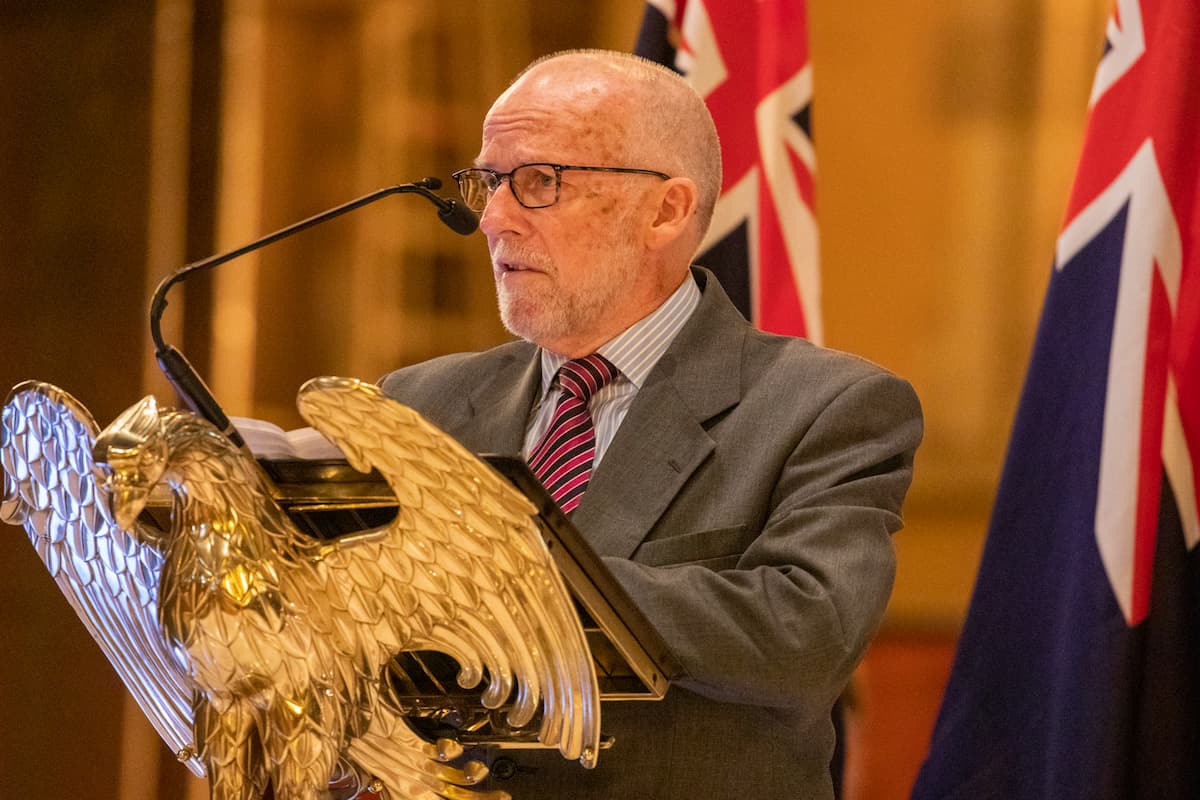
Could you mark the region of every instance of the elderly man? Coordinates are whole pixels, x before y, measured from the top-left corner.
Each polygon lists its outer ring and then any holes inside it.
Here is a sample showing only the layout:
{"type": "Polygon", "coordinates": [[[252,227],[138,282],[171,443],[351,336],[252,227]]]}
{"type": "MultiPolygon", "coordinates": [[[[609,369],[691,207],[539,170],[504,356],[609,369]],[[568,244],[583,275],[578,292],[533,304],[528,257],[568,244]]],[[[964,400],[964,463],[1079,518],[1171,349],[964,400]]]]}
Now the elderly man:
{"type": "Polygon", "coordinates": [[[455,176],[488,241],[503,323],[522,340],[482,353],[453,355],[397,371],[382,381],[386,393],[416,408],[476,452],[521,452],[608,567],[657,628],[686,671],[661,702],[606,704],[602,726],[617,742],[590,771],[549,751],[513,751],[491,785],[521,798],[819,798],[832,796],[829,762],[835,742],[829,713],[884,613],[894,573],[892,544],[922,427],[919,404],[909,385],[862,359],[754,330],[736,311],[711,273],[689,264],[705,234],[720,186],[720,155],[715,129],[702,100],[677,74],[627,54],[581,50],[535,61],[494,104],[485,118],[480,156],[455,176]]]}

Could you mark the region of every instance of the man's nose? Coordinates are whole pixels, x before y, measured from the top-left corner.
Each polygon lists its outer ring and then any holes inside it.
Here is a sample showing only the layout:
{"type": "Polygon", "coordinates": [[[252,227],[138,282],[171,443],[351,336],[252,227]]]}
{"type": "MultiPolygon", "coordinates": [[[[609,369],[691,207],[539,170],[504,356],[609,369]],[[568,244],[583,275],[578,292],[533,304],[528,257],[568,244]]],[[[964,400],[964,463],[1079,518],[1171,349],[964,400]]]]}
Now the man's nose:
{"type": "Polygon", "coordinates": [[[524,208],[515,198],[509,180],[502,180],[491,196],[480,217],[479,223],[480,229],[487,236],[496,235],[519,226],[520,218],[524,208]]]}

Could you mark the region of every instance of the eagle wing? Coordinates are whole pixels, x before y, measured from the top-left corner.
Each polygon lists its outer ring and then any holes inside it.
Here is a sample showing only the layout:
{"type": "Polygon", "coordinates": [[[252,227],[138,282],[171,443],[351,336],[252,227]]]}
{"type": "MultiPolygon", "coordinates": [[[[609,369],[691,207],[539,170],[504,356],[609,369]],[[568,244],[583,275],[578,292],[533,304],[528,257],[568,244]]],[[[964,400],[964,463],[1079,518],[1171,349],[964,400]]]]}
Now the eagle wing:
{"type": "Polygon", "coordinates": [[[191,684],[160,632],[157,617],[157,590],[163,555],[150,543],[151,532],[121,530],[112,517],[93,472],[92,446],[99,429],[88,411],[70,394],[50,384],[29,381],[14,387],[4,408],[0,430],[0,463],[3,467],[3,493],[0,497],[0,520],[24,527],[36,551],[69,602],[161,737],[198,777],[206,773],[192,746],[193,692],[191,684]]]}
{"type": "Polygon", "coordinates": [[[381,472],[399,501],[398,516],[380,535],[355,537],[325,557],[325,565],[354,584],[353,616],[360,620],[358,647],[385,646],[390,638],[403,649],[435,649],[451,655],[460,663],[459,683],[465,688],[478,685],[485,667],[491,679],[481,698],[486,708],[502,707],[516,686],[516,696],[507,721],[516,728],[529,723],[541,706],[540,742],[593,767],[599,750],[599,693],[589,649],[571,598],[539,532],[532,504],[501,476],[410,408],[385,397],[376,386],[351,379],[326,377],[311,380],[299,391],[298,408],[306,420],[340,447],[356,470],[381,472]]]}

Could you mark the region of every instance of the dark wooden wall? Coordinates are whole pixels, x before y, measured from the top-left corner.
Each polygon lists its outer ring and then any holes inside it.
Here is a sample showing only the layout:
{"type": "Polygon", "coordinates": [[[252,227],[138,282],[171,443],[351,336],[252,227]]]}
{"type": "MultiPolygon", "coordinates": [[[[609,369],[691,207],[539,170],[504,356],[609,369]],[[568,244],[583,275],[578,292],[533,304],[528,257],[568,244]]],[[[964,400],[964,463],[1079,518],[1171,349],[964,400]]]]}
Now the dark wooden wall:
{"type": "MultiPolygon", "coordinates": [[[[142,379],[138,353],[142,342],[149,135],[150,62],[154,3],[141,2],[7,3],[0,12],[0,103],[5,119],[0,141],[0,392],[28,377],[53,382],[73,393],[100,418],[109,418],[130,402],[142,379]]],[[[0,530],[0,717],[0,796],[37,799],[69,796],[116,797],[123,690],[102,655],[58,591],[21,530],[4,526],[0,530]]]]}
{"type": "MultiPolygon", "coordinates": [[[[151,113],[156,3],[152,0],[75,0],[69,3],[7,2],[0,6],[0,169],[0,395],[25,378],[52,382],[72,393],[103,423],[141,397],[147,336],[145,287],[173,265],[147,265],[148,220],[150,215],[151,113]]],[[[72,796],[100,800],[118,797],[124,689],[50,578],[21,529],[0,526],[0,797],[37,800],[72,796]]],[[[189,173],[187,251],[203,254],[212,246],[212,171],[215,165],[215,81],[195,79],[186,107],[193,109],[189,173]]],[[[219,3],[196,4],[193,41],[211,43],[219,33],[219,3]]],[[[217,75],[219,48],[205,47],[191,69],[196,77],[217,75]]],[[[175,766],[163,773],[160,796],[175,796],[184,772],[175,766]]],[[[191,305],[203,311],[204,291],[192,291],[191,305]]]]}

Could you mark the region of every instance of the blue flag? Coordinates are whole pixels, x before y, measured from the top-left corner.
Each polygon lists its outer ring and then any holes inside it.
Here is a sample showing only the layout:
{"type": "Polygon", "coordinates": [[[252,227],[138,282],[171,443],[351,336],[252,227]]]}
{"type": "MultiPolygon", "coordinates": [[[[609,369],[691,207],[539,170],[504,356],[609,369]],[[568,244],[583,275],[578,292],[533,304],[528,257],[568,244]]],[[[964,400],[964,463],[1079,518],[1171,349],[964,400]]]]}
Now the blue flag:
{"type": "Polygon", "coordinates": [[[1192,0],[1119,0],[1092,93],[1087,135],[967,619],[927,758],[912,794],[918,800],[1200,798],[1200,573],[1197,472],[1200,461],[1200,50],[1200,6],[1192,0]]]}

